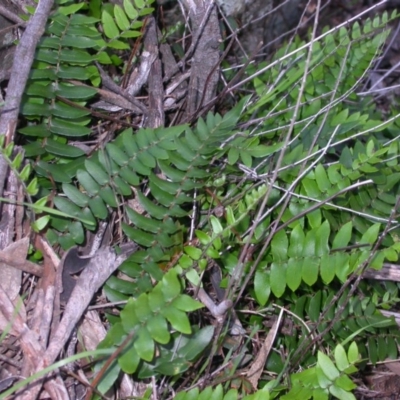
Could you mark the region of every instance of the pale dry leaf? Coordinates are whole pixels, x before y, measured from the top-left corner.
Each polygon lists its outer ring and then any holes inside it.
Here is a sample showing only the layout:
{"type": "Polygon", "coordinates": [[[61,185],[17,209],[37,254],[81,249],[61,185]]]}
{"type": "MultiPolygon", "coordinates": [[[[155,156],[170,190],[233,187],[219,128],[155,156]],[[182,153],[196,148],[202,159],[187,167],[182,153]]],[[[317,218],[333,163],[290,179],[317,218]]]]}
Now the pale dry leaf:
{"type": "MultiPolygon", "coordinates": [[[[26,311],[22,301],[19,295],[21,287],[21,271],[10,266],[0,261],[0,268],[2,272],[2,276],[0,282],[1,286],[16,307],[18,303],[19,311],[18,309],[19,314],[24,321],[26,321],[26,311]]],[[[23,263],[26,259],[29,246],[29,238],[26,237],[11,244],[0,252],[6,255],[12,256],[14,261],[18,263],[23,263]]],[[[7,326],[8,322],[0,311],[0,329],[2,330],[7,326]]]]}
{"type": "Polygon", "coordinates": [[[278,318],[277,318],[270,330],[266,338],[263,343],[257,356],[246,375],[254,390],[257,390],[259,380],[264,369],[264,367],[276,336],[282,317],[282,310],[278,318]]]}

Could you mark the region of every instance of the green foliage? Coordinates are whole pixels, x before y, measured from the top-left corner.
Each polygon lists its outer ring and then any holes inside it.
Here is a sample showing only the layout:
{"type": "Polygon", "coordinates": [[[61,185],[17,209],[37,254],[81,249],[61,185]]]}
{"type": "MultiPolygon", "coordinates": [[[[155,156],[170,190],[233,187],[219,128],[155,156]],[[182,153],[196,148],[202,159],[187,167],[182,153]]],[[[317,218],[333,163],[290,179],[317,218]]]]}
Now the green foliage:
{"type": "Polygon", "coordinates": [[[19,130],[26,138],[25,152],[28,157],[41,156],[34,168],[38,175],[47,178],[52,177],[58,182],[69,182],[76,172],[76,167],[84,158],[84,151],[79,147],[70,144],[69,141],[87,139],[92,132],[88,126],[92,121],[90,109],[85,107],[87,103],[97,92],[96,88],[100,82],[100,75],[95,63],[120,65],[124,64],[118,52],[130,49],[129,39],[140,36],[144,17],[154,11],[150,6],[154,0],[139,1],[124,0],[123,8],[118,5],[90,3],[89,10],[85,3],[63,2],[51,19],[37,49],[36,58],[25,93],[25,98],[21,112],[31,123],[19,130]],[[85,10],[85,14],[77,12],[85,10]]]}
{"type": "Polygon", "coordinates": [[[292,400],[301,398],[308,399],[329,399],[330,394],[341,400],[352,400],[357,398],[350,392],[357,387],[349,377],[350,374],[355,373],[357,369],[354,364],[359,361],[359,356],[356,344],[352,343],[347,352],[339,343],[334,350],[334,356],[335,362],[332,361],[330,357],[323,353],[318,351],[317,361],[316,366],[296,374],[292,374],[291,378],[292,388],[287,394],[282,396],[281,399],[286,400],[292,400]]]}
{"type": "MultiPolygon", "coordinates": [[[[197,387],[191,390],[186,392],[182,392],[178,393],[175,399],[180,400],[186,400],[195,399],[204,400],[208,399],[217,400],[230,400],[239,399],[239,394],[237,389],[231,389],[225,393],[222,385],[218,385],[215,389],[208,387],[201,392],[197,387]]],[[[270,399],[268,390],[263,389],[254,394],[241,397],[244,400],[268,400],[270,399]]]]}
{"type": "MultiPolygon", "coordinates": [[[[165,274],[157,285],[135,298],[131,298],[121,312],[120,317],[114,320],[113,326],[99,348],[119,347],[127,335],[133,335],[133,339],[127,346],[118,360],[119,368],[114,368],[113,373],[114,380],[118,377],[120,368],[127,373],[135,373],[140,366],[139,378],[145,378],[161,374],[168,376],[180,375],[190,367],[190,361],[194,360],[204,349],[212,339],[214,329],[209,326],[192,333],[192,328],[186,313],[200,309],[203,305],[182,292],[182,287],[176,269],[171,269],[165,274]],[[175,331],[171,335],[171,328],[175,331]]],[[[100,384],[101,390],[107,390],[114,383],[107,374],[106,381],[100,384]]]]}
{"type": "MultiPolygon", "coordinates": [[[[34,159],[35,178],[25,192],[44,196],[55,189],[54,205],[62,215],[48,217],[47,239],[66,248],[83,243],[86,230],[95,230],[98,223],[119,210],[123,235],[142,247],[120,266],[119,275],[110,277],[103,290],[110,301],[128,300],[118,316],[109,317],[111,327],[100,347],[118,349],[126,338],[131,338],[99,385],[99,390],[106,393],[122,371],[140,378],[169,376],[171,385],[200,359],[213,338],[214,327],[197,325],[187,316],[202,305],[184,293],[186,284],[202,285],[202,276],[211,262],[218,264],[223,273],[222,285],[246,289],[257,315],[239,317],[246,330],[261,323],[272,312],[263,308],[274,303],[288,310],[296,324],[291,335],[279,335],[275,344],[287,349],[288,360],[276,364],[277,380],[262,377],[259,390],[243,399],[285,398],[354,399],[352,377],[360,356],[373,362],[396,356],[400,337],[392,321],[378,311],[397,302],[397,286],[388,291],[377,285],[360,284],[358,295],[342,287],[368,267],[380,270],[385,260],[397,261],[400,248],[398,227],[392,217],[399,193],[400,172],[396,114],[384,122],[372,105],[356,94],[389,32],[384,29],[389,19],[386,14],[364,23],[326,33],[309,45],[297,39],[279,52],[268,66],[250,66],[246,72],[252,78],[247,88],[257,94],[245,97],[223,115],[210,113],[192,126],[183,125],[154,129],[124,130],[112,141],[88,156],[71,143],[88,137],[92,120],[85,106],[95,93],[101,77],[93,61],[123,69],[121,53],[129,48],[129,39],[139,36],[152,1],[124,0],[122,6],[95,2],[75,4],[67,2],[52,16],[37,52],[22,111],[28,123],[20,131],[26,139],[26,156],[34,159]],[[306,349],[295,361],[304,371],[290,375],[290,384],[283,379],[293,351],[299,348],[306,349]],[[324,347],[333,349],[332,354],[307,350],[306,345],[320,334],[324,347]],[[196,229],[190,233],[190,218],[196,220],[196,229]]],[[[216,384],[201,391],[197,388],[177,395],[177,399],[238,399],[240,391],[216,384]]],[[[17,156],[9,163],[19,170],[23,156],[17,156]]],[[[30,171],[19,172],[22,181],[26,181],[30,171]]],[[[226,346],[226,334],[221,334],[220,342],[226,346]]],[[[240,297],[237,306],[248,307],[240,297]]],[[[12,148],[3,150],[10,158],[12,148]]]]}

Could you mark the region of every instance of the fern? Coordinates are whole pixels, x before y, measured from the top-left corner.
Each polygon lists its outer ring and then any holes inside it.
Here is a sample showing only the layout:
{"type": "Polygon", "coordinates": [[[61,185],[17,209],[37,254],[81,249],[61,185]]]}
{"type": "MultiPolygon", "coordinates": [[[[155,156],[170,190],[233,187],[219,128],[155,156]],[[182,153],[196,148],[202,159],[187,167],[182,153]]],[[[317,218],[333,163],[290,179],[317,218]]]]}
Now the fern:
{"type": "MultiPolygon", "coordinates": [[[[111,327],[101,346],[116,349],[128,338],[126,346],[98,388],[104,394],[123,371],[143,379],[152,376],[177,376],[188,370],[211,342],[214,332],[213,327],[196,328],[187,315],[202,305],[183,293],[187,282],[200,286],[202,274],[210,263],[218,263],[223,273],[223,284],[232,289],[247,288],[261,314],[250,318],[241,316],[247,327],[260,324],[274,312],[263,308],[273,303],[286,307],[301,324],[295,326],[293,336],[277,338],[278,343],[291,351],[310,341],[310,332],[323,335],[324,343],[334,348],[335,364],[327,355],[305,351],[298,363],[307,370],[290,376],[292,388],[282,379],[273,380],[247,399],[276,397],[278,392],[284,398],[337,395],[350,397],[354,387],[349,376],[355,369],[359,352],[373,362],[397,355],[398,335],[391,320],[381,315],[377,307],[388,299],[375,288],[372,292],[361,285],[362,300],[347,290],[336,298],[337,289],[364,266],[380,269],[385,260],[395,261],[398,257],[398,227],[392,218],[399,191],[397,123],[395,116],[384,123],[369,109],[361,105],[356,94],[389,33],[384,28],[390,19],[386,14],[364,24],[325,33],[311,45],[297,40],[277,54],[270,65],[247,68],[256,96],[243,98],[234,108],[223,115],[210,113],[193,126],[184,125],[154,129],[124,130],[113,140],[87,157],[72,141],[89,137],[91,117],[86,105],[94,96],[101,77],[93,61],[123,65],[118,52],[128,49],[128,40],[139,36],[152,1],[124,1],[122,6],[108,4],[100,9],[92,5],[89,15],[84,13],[85,4],[71,4],[61,8],[51,19],[38,51],[22,111],[29,124],[19,131],[27,138],[26,157],[35,158],[34,167],[39,177],[40,195],[46,197],[50,189],[56,190],[54,205],[64,216],[48,217],[47,239],[65,249],[84,242],[86,230],[95,230],[98,223],[118,211],[124,236],[142,247],[120,266],[120,274],[110,278],[104,289],[109,300],[128,300],[118,316],[109,316],[111,327]],[[189,218],[199,218],[194,238],[189,235],[189,218]],[[304,91],[300,93],[301,79],[306,72],[304,91]],[[194,201],[199,212],[191,214],[194,201]],[[243,249],[250,245],[251,249],[244,256],[243,249]],[[82,86],[76,80],[92,84],[82,86]]],[[[178,394],[176,398],[239,398],[239,392],[218,386],[201,391],[197,389],[178,394]]],[[[278,365],[275,372],[282,375],[287,365],[272,356],[267,363],[278,365]]]]}
{"type": "MultiPolygon", "coordinates": [[[[127,40],[140,36],[144,17],[154,10],[148,7],[153,1],[139,2],[134,6],[131,1],[126,0],[123,8],[118,5],[107,5],[103,11],[101,20],[97,17],[76,13],[86,7],[84,3],[78,4],[73,3],[60,7],[52,17],[37,49],[36,58],[26,90],[26,96],[21,112],[28,120],[38,122],[27,126],[19,130],[26,138],[28,143],[24,147],[27,157],[41,156],[35,167],[36,172],[45,178],[50,177],[58,182],[69,182],[84,158],[84,151],[79,147],[70,144],[69,141],[85,139],[91,134],[91,129],[87,127],[91,121],[91,110],[85,106],[97,93],[96,87],[100,84],[100,75],[95,63],[120,65],[122,61],[115,50],[126,50],[130,48],[127,40]],[[100,25],[102,31],[95,26],[100,25]],[[86,82],[92,83],[89,87],[86,82]]],[[[91,12],[96,15],[100,12],[92,5],[91,12]]],[[[46,186],[45,182],[41,185],[46,186]]]]}

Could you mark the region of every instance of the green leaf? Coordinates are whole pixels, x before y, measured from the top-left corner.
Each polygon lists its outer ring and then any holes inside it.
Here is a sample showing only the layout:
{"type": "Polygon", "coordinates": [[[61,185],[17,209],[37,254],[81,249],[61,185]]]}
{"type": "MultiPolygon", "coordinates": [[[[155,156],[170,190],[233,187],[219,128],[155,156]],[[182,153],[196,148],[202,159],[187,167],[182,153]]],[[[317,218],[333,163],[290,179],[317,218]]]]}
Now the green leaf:
{"type": "Polygon", "coordinates": [[[211,215],[210,218],[210,220],[214,234],[217,235],[223,232],[223,228],[220,222],[215,216],[211,215]]]}
{"type": "Polygon", "coordinates": [[[277,143],[277,144],[270,146],[260,145],[256,145],[258,146],[250,148],[246,151],[253,157],[258,158],[263,158],[278,151],[279,150],[283,147],[283,143],[277,143]]]}
{"type": "Polygon", "coordinates": [[[74,241],[78,244],[82,244],[84,241],[85,237],[85,233],[82,225],[81,222],[77,221],[72,221],[69,223],[69,227],[68,229],[74,241]]]}
{"type": "Polygon", "coordinates": [[[333,249],[345,248],[349,244],[351,237],[353,227],[352,222],[353,221],[349,221],[340,228],[333,241],[332,248],[333,249]]]}
{"type": "Polygon", "coordinates": [[[239,398],[237,389],[230,389],[224,397],[224,400],[237,400],[239,398]]]}
{"type": "Polygon", "coordinates": [[[310,303],[308,309],[308,314],[310,318],[311,321],[316,322],[317,322],[320,316],[321,310],[321,301],[322,295],[321,291],[319,291],[311,298],[310,303]]]}
{"type": "Polygon", "coordinates": [[[158,202],[162,205],[168,207],[175,202],[174,196],[164,191],[156,185],[155,185],[151,180],[149,185],[151,193],[158,202]]]}
{"type": "Polygon", "coordinates": [[[198,230],[196,230],[195,233],[197,237],[200,241],[201,244],[207,246],[212,240],[210,236],[206,233],[202,231],[198,230]]]}
{"type": "Polygon", "coordinates": [[[329,387],[329,389],[330,393],[338,399],[341,400],[356,400],[356,397],[351,393],[346,391],[339,387],[335,385],[333,385],[329,387]]]}
{"type": "MultiPolygon", "coordinates": [[[[97,46],[97,41],[91,38],[84,36],[71,35],[67,35],[67,36],[62,37],[60,41],[61,46],[65,47],[69,46],[70,47],[80,48],[83,49],[92,48],[97,46]]],[[[62,66],[62,68],[68,68],[70,67],[62,66]]],[[[81,68],[79,68],[79,70],[84,71],[86,71],[81,68]]],[[[60,71],[59,69],[58,74],[60,71]]],[[[58,76],[60,77],[59,73],[58,76]]],[[[81,78],[76,78],[79,79],[81,78]]]]}
{"type": "Polygon", "coordinates": [[[186,143],[178,137],[175,138],[175,143],[177,147],[177,150],[182,157],[186,160],[188,161],[192,161],[196,160],[197,156],[197,152],[192,150],[186,143]]]}
{"type": "Polygon", "coordinates": [[[330,358],[326,355],[320,351],[318,351],[317,360],[318,358],[318,364],[328,379],[333,382],[336,379],[340,376],[340,374],[338,370],[330,358]]]}
{"type": "Polygon", "coordinates": [[[153,339],[159,343],[164,344],[169,343],[170,339],[170,334],[168,329],[168,325],[166,319],[161,315],[159,314],[148,319],[146,326],[148,331],[153,339]]]}
{"type": "Polygon", "coordinates": [[[134,284],[130,281],[113,276],[111,276],[107,281],[107,286],[112,289],[112,290],[117,291],[122,294],[126,294],[131,295],[136,292],[135,291],[134,284]]]}
{"type": "Polygon", "coordinates": [[[182,333],[187,334],[191,334],[191,328],[188,317],[185,312],[179,310],[172,306],[166,306],[161,309],[161,313],[171,324],[173,328],[182,333]]]}
{"type": "Polygon", "coordinates": [[[104,218],[105,220],[108,215],[108,211],[106,206],[100,196],[97,195],[95,196],[89,200],[89,205],[90,209],[95,217],[103,220],[104,218]]]}
{"type": "Polygon", "coordinates": [[[122,167],[119,172],[119,175],[124,181],[133,186],[135,186],[139,185],[140,181],[138,176],[132,171],[131,171],[129,167],[125,166],[126,167],[122,167]]]}
{"type": "Polygon", "coordinates": [[[74,107],[58,101],[52,105],[51,111],[54,116],[61,117],[64,119],[78,119],[88,115],[91,112],[88,110],[83,110],[77,107],[74,107]]]}
{"type": "Polygon", "coordinates": [[[20,173],[21,174],[19,174],[22,181],[25,182],[27,181],[30,175],[32,169],[30,164],[26,164],[20,173]]]}
{"type": "Polygon", "coordinates": [[[132,191],[129,185],[122,179],[118,176],[115,176],[113,181],[116,192],[122,196],[127,197],[129,197],[132,193],[132,191]]]}
{"type": "Polygon", "coordinates": [[[326,219],[322,224],[317,230],[316,234],[315,255],[317,256],[321,256],[329,253],[329,247],[330,227],[329,223],[326,219]]]}
{"type": "Polygon", "coordinates": [[[91,211],[88,207],[86,207],[82,209],[80,214],[78,218],[85,226],[85,228],[93,229],[97,224],[97,222],[93,215],[91,211]]]}
{"type": "Polygon", "coordinates": [[[191,364],[187,361],[183,359],[179,358],[176,358],[171,361],[171,360],[162,361],[158,362],[154,370],[155,371],[163,375],[168,376],[173,376],[180,375],[184,372],[188,370],[191,364]]]}
{"type": "Polygon", "coordinates": [[[70,122],[56,118],[53,118],[49,126],[51,132],[64,136],[73,137],[77,137],[89,135],[92,132],[89,128],[75,124],[75,123],[70,122]]]}
{"type": "Polygon", "coordinates": [[[213,259],[217,259],[220,258],[220,255],[218,251],[214,246],[209,246],[206,251],[206,255],[209,257],[213,259]]]}
{"type": "Polygon", "coordinates": [[[321,272],[320,270],[321,277],[324,283],[327,284],[331,283],[334,278],[336,273],[335,262],[335,256],[330,254],[326,254],[322,256],[321,261],[321,272]]]}
{"type": "Polygon", "coordinates": [[[69,35],[73,35],[85,37],[99,38],[99,33],[97,29],[96,28],[82,25],[71,25],[70,27],[69,25],[68,33],[69,35]]]}
{"type": "Polygon", "coordinates": [[[157,176],[152,173],[150,177],[151,182],[158,187],[163,191],[168,193],[172,195],[176,195],[177,193],[181,188],[181,184],[168,181],[164,179],[161,179],[157,176]]]}
{"type": "Polygon", "coordinates": [[[335,272],[337,277],[343,282],[345,281],[348,275],[351,271],[349,265],[349,256],[347,253],[341,252],[336,252],[330,255],[333,258],[335,267],[335,272]]]}
{"type": "Polygon", "coordinates": [[[348,361],[346,352],[342,345],[338,344],[335,348],[334,355],[336,364],[339,370],[343,372],[344,371],[349,367],[349,361],[348,361]]]}
{"type": "Polygon", "coordinates": [[[143,324],[144,321],[151,317],[152,313],[149,305],[148,298],[147,294],[143,293],[136,299],[135,308],[135,312],[137,317],[139,321],[143,324]]]}
{"type": "Polygon", "coordinates": [[[69,183],[71,180],[70,176],[68,176],[63,167],[64,166],[47,163],[41,160],[39,161],[38,161],[35,167],[36,172],[40,175],[44,176],[45,177],[50,177],[50,176],[57,182],[64,182],[69,183]]]}
{"type": "Polygon", "coordinates": [[[330,379],[325,375],[321,367],[317,364],[315,368],[317,380],[318,380],[318,386],[319,386],[324,389],[327,389],[332,383],[330,379]]]}
{"type": "Polygon", "coordinates": [[[159,284],[149,293],[148,297],[149,305],[152,311],[157,314],[160,310],[165,304],[164,296],[163,295],[161,291],[161,285],[159,284]]]}
{"type": "Polygon", "coordinates": [[[103,201],[108,205],[115,208],[118,206],[118,203],[116,199],[115,194],[111,188],[112,187],[107,186],[105,187],[104,187],[100,190],[99,194],[103,201]]]}
{"type": "Polygon", "coordinates": [[[335,386],[339,387],[346,391],[351,391],[358,387],[357,386],[347,375],[342,375],[337,379],[335,381],[335,386]]]}
{"type": "Polygon", "coordinates": [[[99,392],[100,393],[106,393],[112,386],[118,378],[121,372],[121,367],[117,361],[118,360],[114,360],[108,368],[106,374],[103,375],[101,379],[96,388],[99,392]]]}
{"type": "Polygon", "coordinates": [[[89,53],[85,51],[76,49],[67,49],[65,48],[60,51],[59,55],[59,59],[67,63],[72,63],[85,65],[89,64],[93,60],[93,56],[89,53]]]}
{"type": "Polygon", "coordinates": [[[191,246],[185,246],[184,249],[185,253],[194,260],[198,261],[201,258],[202,254],[202,250],[198,248],[191,246]]]}
{"type": "Polygon", "coordinates": [[[76,4],[71,4],[67,6],[58,7],[57,11],[61,14],[63,15],[67,15],[74,14],[81,9],[84,5],[84,3],[80,3],[76,4]]]}
{"type": "Polygon", "coordinates": [[[113,143],[107,143],[106,147],[107,151],[107,152],[110,156],[118,165],[122,166],[127,165],[129,161],[129,157],[125,154],[126,153],[113,143]]]}
{"type": "Polygon", "coordinates": [[[279,230],[274,236],[271,243],[271,253],[273,257],[274,261],[278,262],[280,261],[287,260],[288,256],[288,239],[286,234],[284,230],[279,230]]]}
{"type": "Polygon", "coordinates": [[[15,156],[16,157],[12,160],[11,164],[14,169],[17,170],[19,169],[23,160],[23,156],[22,152],[18,152],[15,156]]]}
{"type": "Polygon", "coordinates": [[[368,229],[363,235],[360,241],[360,243],[364,244],[365,243],[373,245],[375,242],[377,240],[381,225],[379,223],[375,223],[370,227],[368,229]]]}
{"type": "Polygon", "coordinates": [[[25,102],[22,106],[21,110],[22,114],[27,115],[32,115],[36,116],[38,115],[43,116],[45,117],[50,115],[51,114],[50,105],[46,103],[42,104],[37,103],[25,102]]]}
{"type": "Polygon", "coordinates": [[[122,227],[123,231],[130,239],[131,240],[142,246],[147,247],[152,247],[152,246],[155,241],[154,236],[151,234],[138,229],[133,228],[126,224],[127,223],[122,223],[122,227]]]}
{"type": "Polygon", "coordinates": [[[28,136],[43,137],[47,137],[51,135],[51,133],[48,129],[47,125],[43,124],[39,124],[37,125],[29,126],[19,129],[18,132],[28,136]]]}
{"type": "Polygon", "coordinates": [[[214,332],[214,326],[206,326],[193,334],[189,339],[188,343],[186,344],[178,350],[178,355],[186,360],[190,361],[195,359],[198,355],[202,353],[212,340],[214,332]]]}
{"type": "Polygon", "coordinates": [[[43,230],[48,224],[50,220],[50,215],[46,215],[39,218],[33,222],[32,227],[33,228],[35,232],[39,232],[43,230]]]}
{"type": "Polygon", "coordinates": [[[320,227],[322,218],[321,211],[322,210],[318,209],[307,214],[306,216],[311,228],[314,229],[318,228],[320,227]]]}
{"type": "Polygon", "coordinates": [[[312,399],[315,400],[328,400],[329,398],[329,394],[327,390],[325,389],[319,388],[317,388],[313,390],[312,395],[312,399]]]}
{"type": "Polygon", "coordinates": [[[161,289],[164,297],[165,302],[169,302],[173,300],[180,295],[181,291],[181,285],[177,276],[177,274],[175,270],[171,269],[171,270],[167,272],[164,276],[162,280],[162,285],[161,289]]]}
{"type": "Polygon", "coordinates": [[[301,283],[302,279],[302,270],[301,265],[302,267],[301,259],[294,258],[290,258],[287,263],[286,278],[287,285],[292,291],[296,291],[299,287],[301,283]]]}
{"type": "Polygon", "coordinates": [[[296,258],[296,259],[302,256],[303,254],[303,248],[305,239],[305,235],[303,230],[301,226],[301,224],[297,224],[293,229],[291,232],[290,237],[290,244],[288,250],[288,256],[291,258],[296,258]]]}
{"type": "Polygon", "coordinates": [[[304,242],[303,247],[303,251],[302,253],[304,257],[313,257],[315,256],[316,236],[316,230],[314,229],[312,230],[307,232],[304,242]]]}
{"type": "Polygon", "coordinates": [[[118,363],[123,371],[126,373],[131,374],[135,373],[139,365],[140,361],[140,357],[136,350],[134,346],[133,345],[128,348],[128,350],[123,352],[123,354],[119,357],[118,358],[118,363]]]}
{"type": "Polygon", "coordinates": [[[315,180],[313,179],[308,178],[304,178],[301,182],[304,188],[307,195],[308,196],[315,199],[319,199],[321,197],[321,193],[315,180]]]}
{"type": "Polygon", "coordinates": [[[30,75],[29,78],[33,80],[36,79],[45,80],[49,80],[53,81],[56,80],[56,73],[55,68],[50,68],[50,65],[49,68],[45,69],[31,69],[30,75]]]}
{"type": "Polygon", "coordinates": [[[63,197],[58,196],[54,196],[54,203],[57,208],[61,211],[73,217],[78,217],[80,213],[81,209],[75,204],[73,203],[69,200],[63,197]]]}
{"type": "Polygon", "coordinates": [[[140,9],[144,8],[145,4],[143,0],[134,0],[136,7],[140,9]]]}
{"type": "Polygon", "coordinates": [[[112,17],[106,10],[103,10],[102,15],[102,24],[104,31],[105,35],[110,39],[113,39],[119,36],[119,30],[112,17]]]}
{"type": "Polygon", "coordinates": [[[124,308],[120,313],[121,319],[122,324],[126,333],[129,333],[133,331],[138,326],[140,322],[136,314],[136,300],[132,298],[130,298],[124,308]]]}
{"type": "Polygon", "coordinates": [[[228,152],[228,162],[231,166],[232,165],[236,164],[239,158],[239,150],[235,147],[231,147],[228,152]]]}
{"type": "Polygon", "coordinates": [[[133,5],[131,0],[123,0],[123,3],[124,9],[126,13],[131,20],[135,20],[137,19],[139,15],[137,11],[133,5]]]}
{"type": "Polygon", "coordinates": [[[71,16],[70,21],[69,21],[72,26],[82,25],[86,25],[91,26],[96,23],[99,22],[99,19],[91,16],[91,17],[81,14],[75,14],[71,16]]]}
{"type": "Polygon", "coordinates": [[[191,268],[193,264],[193,260],[188,256],[186,254],[182,254],[180,258],[179,259],[179,264],[183,269],[187,269],[191,268]]]}
{"type": "Polygon", "coordinates": [[[373,337],[369,336],[367,340],[368,344],[368,352],[371,363],[375,365],[377,363],[378,359],[378,351],[376,341],[377,340],[373,337]]]}
{"type": "Polygon", "coordinates": [[[91,196],[97,195],[99,193],[100,189],[100,185],[96,182],[93,179],[86,171],[78,170],[77,173],[77,177],[79,182],[86,190],[91,196]]]}
{"type": "Polygon", "coordinates": [[[315,284],[318,278],[319,272],[319,261],[317,258],[313,257],[305,257],[302,264],[302,278],[304,282],[311,286],[315,284]]]}
{"type": "MultiPolygon", "coordinates": [[[[58,71],[58,78],[67,79],[69,79],[86,80],[90,78],[90,75],[87,69],[83,67],[64,66],[60,66],[59,70],[58,71]]],[[[76,110],[79,111],[83,111],[81,110],[76,110]]],[[[87,111],[86,114],[88,113],[87,111]]]]}
{"type": "Polygon", "coordinates": [[[90,198],[86,195],[81,192],[74,186],[70,184],[63,183],[62,186],[63,191],[71,201],[72,201],[80,207],[86,207],[90,198]]]}
{"type": "Polygon", "coordinates": [[[134,342],[134,347],[138,355],[144,360],[148,362],[152,361],[154,356],[155,346],[154,341],[148,331],[145,327],[141,327],[137,333],[137,338],[134,342]]]}
{"type": "Polygon", "coordinates": [[[98,184],[103,185],[101,186],[108,184],[110,180],[110,177],[108,173],[104,171],[104,170],[101,164],[92,159],[85,159],[85,168],[98,184]]]}
{"type": "Polygon", "coordinates": [[[145,231],[155,233],[162,232],[163,230],[163,223],[162,221],[151,219],[153,218],[146,217],[138,213],[134,210],[129,207],[126,207],[125,210],[131,222],[139,228],[145,231]]]}
{"type": "Polygon", "coordinates": [[[54,90],[53,86],[49,84],[45,85],[41,83],[34,83],[36,82],[29,84],[26,88],[26,94],[32,96],[42,97],[50,99],[52,99],[55,97],[54,90]]]}
{"type": "Polygon", "coordinates": [[[182,311],[184,311],[189,312],[194,311],[203,307],[202,303],[193,299],[189,296],[185,294],[181,294],[181,295],[177,297],[172,301],[171,305],[182,311]]]}
{"type": "Polygon", "coordinates": [[[255,295],[256,299],[261,306],[265,306],[269,298],[271,292],[270,283],[270,277],[269,272],[261,269],[257,269],[255,273],[254,283],[254,287],[255,295]]]}
{"type": "Polygon", "coordinates": [[[353,364],[359,361],[359,355],[358,348],[356,342],[352,342],[349,347],[348,352],[348,359],[349,363],[353,364]]]}
{"type": "Polygon", "coordinates": [[[151,173],[151,168],[155,168],[153,167],[149,167],[145,164],[150,164],[149,160],[150,162],[152,159],[155,166],[155,162],[151,157],[148,161],[145,155],[138,153],[136,156],[136,158],[132,158],[129,162],[129,167],[135,172],[145,176],[149,176],[151,173]],[[141,162],[142,159],[145,163],[141,162]]]}
{"type": "Polygon", "coordinates": [[[271,289],[273,293],[276,297],[278,297],[282,296],[285,290],[286,286],[286,264],[279,264],[275,262],[271,264],[270,283],[271,289]]]}
{"type": "Polygon", "coordinates": [[[50,138],[48,138],[46,142],[45,147],[46,151],[52,154],[64,157],[75,158],[79,157],[84,155],[86,153],[84,151],[77,147],[62,143],[61,143],[50,138]]]}
{"type": "Polygon", "coordinates": [[[330,123],[331,127],[345,123],[348,117],[349,111],[348,109],[343,109],[343,110],[333,117],[330,123]]]}
{"type": "Polygon", "coordinates": [[[90,98],[94,96],[97,92],[95,88],[85,86],[73,85],[69,85],[60,83],[56,91],[56,95],[63,97],[67,99],[76,99],[85,100],[90,98]]]}
{"type": "Polygon", "coordinates": [[[246,150],[241,150],[240,152],[239,150],[240,157],[244,165],[251,169],[252,166],[252,158],[249,152],[245,151],[246,150]]]}
{"type": "Polygon", "coordinates": [[[170,214],[167,208],[160,206],[155,204],[145,196],[139,191],[138,190],[137,194],[139,201],[141,205],[149,215],[157,219],[158,219],[162,220],[165,216],[170,214]]]}
{"type": "Polygon", "coordinates": [[[128,19],[123,9],[117,4],[114,7],[114,15],[119,28],[120,28],[121,31],[127,30],[130,28],[130,24],[128,19]]]}

